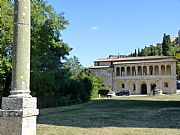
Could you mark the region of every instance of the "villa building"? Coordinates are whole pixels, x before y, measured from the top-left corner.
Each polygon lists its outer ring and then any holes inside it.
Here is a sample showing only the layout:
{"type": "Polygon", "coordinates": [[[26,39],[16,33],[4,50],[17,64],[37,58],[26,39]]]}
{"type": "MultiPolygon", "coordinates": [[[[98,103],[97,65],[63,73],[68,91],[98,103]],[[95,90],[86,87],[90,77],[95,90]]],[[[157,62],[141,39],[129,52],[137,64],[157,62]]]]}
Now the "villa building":
{"type": "Polygon", "coordinates": [[[113,91],[118,92],[123,89],[129,89],[131,90],[131,94],[150,94],[152,89],[157,88],[157,89],[161,89],[164,93],[171,94],[176,93],[176,59],[175,57],[163,56],[158,56],[136,57],[114,56],[112,56],[112,55],[108,57],[110,58],[98,59],[94,61],[94,66],[90,68],[92,73],[100,77],[103,81],[105,86],[110,87],[113,91]]]}

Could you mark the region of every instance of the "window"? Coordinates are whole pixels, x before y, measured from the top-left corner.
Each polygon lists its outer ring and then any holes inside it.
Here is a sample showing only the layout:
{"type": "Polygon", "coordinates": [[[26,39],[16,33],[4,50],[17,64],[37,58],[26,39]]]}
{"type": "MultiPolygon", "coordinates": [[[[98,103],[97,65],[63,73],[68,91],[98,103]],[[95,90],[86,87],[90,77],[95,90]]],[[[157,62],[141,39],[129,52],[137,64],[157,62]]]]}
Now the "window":
{"type": "Polygon", "coordinates": [[[153,75],[153,66],[150,66],[149,69],[150,75],[153,75]]]}
{"type": "Polygon", "coordinates": [[[125,68],[123,67],[121,67],[121,76],[124,76],[125,74],[125,68]]]}
{"type": "Polygon", "coordinates": [[[156,65],[154,68],[154,73],[155,75],[159,75],[159,67],[156,65]]]}
{"type": "Polygon", "coordinates": [[[163,64],[161,67],[161,75],[165,75],[165,66],[163,64]]]}
{"type": "Polygon", "coordinates": [[[131,68],[129,67],[127,67],[127,75],[130,76],[131,74],[131,68]]]}
{"type": "Polygon", "coordinates": [[[171,66],[169,65],[167,65],[166,70],[168,71],[166,71],[169,76],[171,73],[171,66]]]}
{"type": "Polygon", "coordinates": [[[125,88],[125,84],[122,84],[122,88],[125,88]]]}
{"type": "Polygon", "coordinates": [[[136,85],[134,83],[133,85],[133,91],[137,90],[136,89],[136,85]]]}
{"type": "Polygon", "coordinates": [[[120,76],[120,68],[118,66],[116,69],[116,76],[120,76]]]}
{"type": "Polygon", "coordinates": [[[165,82],[164,84],[164,88],[168,88],[168,82],[165,82]]]}
{"type": "Polygon", "coordinates": [[[147,67],[145,66],[143,66],[143,75],[147,75],[147,67]]]}
{"type": "Polygon", "coordinates": [[[132,75],[135,76],[136,75],[136,71],[135,67],[132,67],[132,75]]]}
{"type": "Polygon", "coordinates": [[[138,75],[142,75],[142,67],[140,66],[138,66],[138,75]]]}

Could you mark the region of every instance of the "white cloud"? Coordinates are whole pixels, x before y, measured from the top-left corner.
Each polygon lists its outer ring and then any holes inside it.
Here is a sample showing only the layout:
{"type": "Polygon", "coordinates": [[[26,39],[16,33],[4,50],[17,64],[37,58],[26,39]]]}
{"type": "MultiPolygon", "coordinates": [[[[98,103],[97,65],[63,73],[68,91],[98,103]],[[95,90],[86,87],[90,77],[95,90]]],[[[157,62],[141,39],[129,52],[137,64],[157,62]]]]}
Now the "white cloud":
{"type": "Polygon", "coordinates": [[[95,31],[99,29],[99,26],[92,26],[90,29],[90,31],[95,31]]]}

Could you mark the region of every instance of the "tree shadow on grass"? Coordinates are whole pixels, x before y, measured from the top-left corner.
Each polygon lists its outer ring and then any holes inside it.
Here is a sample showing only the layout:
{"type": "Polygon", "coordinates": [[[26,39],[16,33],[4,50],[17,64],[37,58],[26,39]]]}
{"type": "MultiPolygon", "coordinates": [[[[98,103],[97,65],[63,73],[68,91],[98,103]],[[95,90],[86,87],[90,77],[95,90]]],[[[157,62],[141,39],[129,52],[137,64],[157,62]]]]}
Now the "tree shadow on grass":
{"type": "Polygon", "coordinates": [[[114,127],[123,127],[146,128],[180,128],[180,101],[158,101],[136,100],[127,100],[106,99],[102,100],[94,100],[84,104],[71,106],[54,108],[44,109],[40,110],[40,114],[38,117],[38,124],[48,124],[60,126],[68,126],[86,128],[91,128],[114,127]]]}

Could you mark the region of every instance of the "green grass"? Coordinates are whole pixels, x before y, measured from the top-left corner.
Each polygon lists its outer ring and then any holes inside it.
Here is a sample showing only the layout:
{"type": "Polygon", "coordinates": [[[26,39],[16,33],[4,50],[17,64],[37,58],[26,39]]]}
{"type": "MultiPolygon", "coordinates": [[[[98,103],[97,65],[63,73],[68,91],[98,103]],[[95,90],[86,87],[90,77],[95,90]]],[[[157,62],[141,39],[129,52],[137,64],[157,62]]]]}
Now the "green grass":
{"type": "Polygon", "coordinates": [[[40,110],[40,114],[38,117],[38,122],[37,135],[180,135],[180,95],[165,95],[163,96],[158,96],[136,97],[126,97],[106,99],[95,99],[84,104],[63,107],[53,108],[49,108],[40,110]]]}

